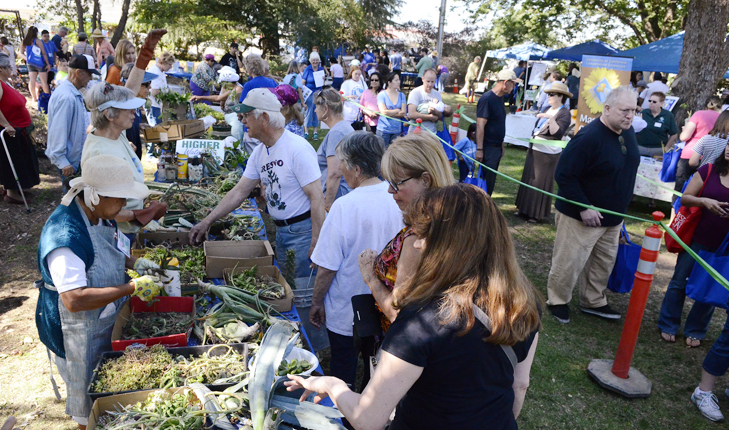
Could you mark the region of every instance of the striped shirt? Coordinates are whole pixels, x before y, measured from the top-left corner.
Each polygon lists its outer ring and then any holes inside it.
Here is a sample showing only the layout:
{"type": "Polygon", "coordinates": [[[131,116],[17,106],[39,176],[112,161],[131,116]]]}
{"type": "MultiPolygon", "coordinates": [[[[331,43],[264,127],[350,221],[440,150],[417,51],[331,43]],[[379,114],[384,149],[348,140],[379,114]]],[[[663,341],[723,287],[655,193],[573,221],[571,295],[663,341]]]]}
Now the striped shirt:
{"type": "Polygon", "coordinates": [[[723,138],[719,135],[715,136],[708,134],[700,139],[693,148],[693,151],[702,156],[699,167],[712,163],[720,156],[725,149],[729,141],[729,135],[723,138]]]}

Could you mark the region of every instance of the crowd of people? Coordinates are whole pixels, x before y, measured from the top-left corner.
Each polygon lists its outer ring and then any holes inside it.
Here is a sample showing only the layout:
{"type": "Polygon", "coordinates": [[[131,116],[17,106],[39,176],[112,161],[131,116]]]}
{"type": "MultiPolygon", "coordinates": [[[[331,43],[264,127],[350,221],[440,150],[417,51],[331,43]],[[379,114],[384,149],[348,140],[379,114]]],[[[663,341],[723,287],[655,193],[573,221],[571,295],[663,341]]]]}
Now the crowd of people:
{"type": "MultiPolygon", "coordinates": [[[[238,208],[256,186],[262,186],[267,211],[275,225],[276,260],[285,262],[293,252],[295,288],[312,289],[312,306],[297,308],[317,350],[330,347],[331,359],[328,377],[292,378],[287,387],[331,397],[352,428],[412,428],[479,428],[488,421],[496,428],[514,428],[524,401],[545,310],[561,323],[570,324],[570,301],[577,286],[580,312],[612,321],[622,316],[609,305],[605,290],[616,259],[623,217],[577,206],[569,201],[625,214],[632,198],[640,156],[653,156],[682,140],[686,142],[677,170],[676,190],[684,189],[681,205],[706,209],[689,246],[695,251],[716,251],[729,231],[729,115],[716,97],[689,118],[681,131],[664,104],[667,89],[659,73],[648,86],[639,76],[608,94],[602,115],[582,128],[564,148],[557,144],[569,131],[580,68],[571,68],[567,78],[553,70],[534,105],[538,111],[531,136],[544,142],[528,147],[521,182],[516,198],[517,214],[532,223],[548,221],[552,211],[551,194],[557,182],[560,199],[554,203],[556,231],[545,301],[521,270],[504,216],[491,198],[505,147],[506,103],[527,72],[524,64],[497,72],[494,86],[477,100],[476,119],[463,139],[452,143],[461,153],[449,160],[439,139],[453,110],[440,96],[450,74],[435,52],[421,51],[417,63],[410,55],[366,49],[348,65],[334,57],[324,63],[317,47],[290,62],[284,79],[272,76],[267,61],[254,52],[243,56],[234,42],[219,63],[210,54],[194,69],[190,83],[193,102],[217,104],[227,113],[236,113],[252,151],[240,181],[188,235],[194,245],[206,240],[211,224],[238,208]],[[409,60],[418,72],[416,85],[407,96],[401,91],[401,70],[409,60]],[[481,163],[482,188],[461,183],[481,163]],[[361,387],[355,387],[358,359],[367,363],[361,387]],[[308,140],[318,141],[322,123],[329,129],[316,150],[308,140]],[[457,159],[460,178],[455,179],[451,165],[457,159]]],[[[146,224],[165,215],[167,206],[157,203],[146,206],[140,130],[146,98],[152,98],[150,117],[160,119],[161,107],[155,96],[167,88],[166,74],[177,60],[170,52],[154,53],[164,30],[153,30],[139,49],[127,39],[113,47],[98,28],[93,34],[95,49],[81,32],[73,49],[63,45],[68,29],[61,28],[52,39],[31,27],[21,47],[30,69],[41,82],[38,98],[48,94],[48,138],[46,154],[59,173],[66,193],[41,233],[39,264],[44,284],[38,306],[48,317],[37,322],[42,341],[49,347],[68,389],[66,412],[84,429],[91,404],[85,392],[96,357],[110,346],[108,333],[125,297],[151,287],[147,278],[125,282],[123,270],[155,268],[155,263],[125,255],[122,237],[130,239],[146,224]],[[59,58],[65,61],[68,75],[52,89],[44,77],[59,58]],[[106,66],[104,81],[95,77],[106,66]]],[[[15,69],[10,57],[0,51],[0,126],[12,145],[20,185],[8,174],[7,157],[0,156],[0,179],[7,203],[22,203],[19,191],[39,184],[38,161],[28,133],[30,119],[23,96],[7,83],[15,69]]],[[[716,421],[724,419],[712,391],[717,379],[729,369],[729,321],[704,361],[702,378],[691,399],[706,417],[716,421]]],[[[687,252],[680,252],[657,322],[664,342],[676,342],[686,294],[686,280],[695,262],[687,252]]],[[[700,347],[715,308],[695,302],[683,327],[686,346],[700,347]]],[[[466,74],[467,100],[476,101],[473,88],[482,58],[475,57],[466,74]]]]}

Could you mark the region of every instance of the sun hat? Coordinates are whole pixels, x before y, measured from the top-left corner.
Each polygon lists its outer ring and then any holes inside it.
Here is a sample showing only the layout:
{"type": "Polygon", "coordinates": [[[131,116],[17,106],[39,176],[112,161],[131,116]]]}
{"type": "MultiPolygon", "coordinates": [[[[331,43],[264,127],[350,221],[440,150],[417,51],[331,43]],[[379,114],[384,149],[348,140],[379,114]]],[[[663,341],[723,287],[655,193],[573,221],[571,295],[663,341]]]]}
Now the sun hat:
{"type": "Polygon", "coordinates": [[[267,88],[274,93],[281,104],[283,106],[293,105],[299,101],[299,97],[297,92],[292,86],[285,84],[281,84],[274,88],[267,88]]]}
{"type": "Polygon", "coordinates": [[[565,95],[569,98],[573,98],[573,94],[571,93],[566,85],[560,82],[553,82],[550,88],[549,88],[543,91],[548,94],[549,94],[553,93],[565,95]]]}
{"type": "Polygon", "coordinates": [[[99,28],[97,28],[92,32],[91,36],[94,38],[104,38],[105,36],[99,28]]]}
{"type": "Polygon", "coordinates": [[[237,105],[233,106],[232,110],[237,113],[244,113],[249,112],[255,109],[272,112],[280,112],[282,106],[275,94],[267,88],[256,88],[249,92],[243,102],[237,105]]]}
{"type": "Polygon", "coordinates": [[[218,77],[218,82],[237,82],[240,78],[239,74],[236,73],[235,69],[229,66],[223,66],[218,72],[219,76],[218,77]]]}
{"type": "Polygon", "coordinates": [[[350,62],[350,66],[360,66],[361,64],[360,60],[354,59],[350,62]]]}
{"type": "Polygon", "coordinates": [[[81,177],[74,178],[69,182],[70,189],[62,199],[61,204],[65,206],[70,205],[74,198],[82,191],[84,192],[84,204],[93,211],[95,206],[99,204],[99,196],[117,198],[138,199],[142,200],[150,194],[150,190],[142,183],[134,181],[132,169],[128,162],[121,158],[115,156],[102,154],[89,158],[82,166],[81,177]]]}
{"type": "Polygon", "coordinates": [[[74,55],[68,64],[69,68],[84,70],[86,70],[96,75],[100,75],[100,73],[95,67],[95,62],[93,58],[89,55],[74,55]]]}
{"type": "Polygon", "coordinates": [[[506,69],[500,70],[497,75],[497,80],[500,81],[513,81],[517,80],[517,77],[513,70],[506,69]]]}

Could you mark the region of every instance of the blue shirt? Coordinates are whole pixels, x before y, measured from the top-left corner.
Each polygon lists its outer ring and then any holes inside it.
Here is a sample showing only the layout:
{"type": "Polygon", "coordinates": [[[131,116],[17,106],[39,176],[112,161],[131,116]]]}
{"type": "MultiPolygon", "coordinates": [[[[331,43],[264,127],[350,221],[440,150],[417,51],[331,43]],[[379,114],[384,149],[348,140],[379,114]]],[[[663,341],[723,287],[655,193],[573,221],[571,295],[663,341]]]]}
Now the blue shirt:
{"type": "Polygon", "coordinates": [[[83,147],[86,137],[86,128],[88,124],[87,113],[81,92],[68,80],[64,80],[52,94],[48,106],[47,148],[45,154],[54,165],[61,169],[69,165],[73,166],[75,170],[79,170],[83,147]]]}
{"type": "MultiPolygon", "coordinates": [[[[375,57],[373,53],[364,53],[363,63],[365,64],[372,63],[376,63],[376,61],[375,57]]],[[[367,71],[376,66],[367,66],[364,71],[367,72],[367,71]]]]}
{"type": "MultiPolygon", "coordinates": [[[[469,157],[475,157],[475,153],[477,148],[475,142],[465,137],[454,145],[455,149],[459,150],[469,157]]],[[[469,170],[473,170],[473,160],[466,157],[463,158],[468,166],[469,170]]]]}
{"type": "Polygon", "coordinates": [[[273,88],[277,86],[276,82],[273,79],[261,76],[257,76],[249,80],[243,87],[239,101],[241,104],[249,92],[250,91],[257,88],[273,88]]]}
{"type": "Polygon", "coordinates": [[[54,65],[54,62],[55,52],[57,52],[56,46],[53,41],[46,42],[40,41],[42,42],[45,49],[48,60],[51,65],[54,65]]]}
{"type": "MultiPolygon", "coordinates": [[[[311,65],[308,65],[305,69],[301,76],[302,80],[307,87],[313,91],[318,91],[322,89],[322,87],[317,87],[315,82],[314,75],[314,71],[311,65]]],[[[320,67],[317,71],[324,70],[324,69],[320,67]]]]}
{"type": "MultiPolygon", "coordinates": [[[[377,125],[378,129],[382,131],[382,133],[393,134],[400,134],[402,131],[402,123],[393,119],[389,119],[383,116],[379,116],[379,121],[377,125]]],[[[387,91],[381,91],[377,97],[378,106],[381,103],[385,104],[386,109],[389,110],[401,109],[402,105],[406,103],[406,99],[403,93],[398,93],[398,99],[396,104],[393,104],[386,92],[387,91]]]]}
{"type": "Polygon", "coordinates": [[[60,35],[56,34],[51,39],[51,40],[54,44],[56,48],[56,51],[61,51],[62,49],[62,38],[60,35]]]}
{"type": "Polygon", "coordinates": [[[401,54],[393,54],[389,56],[392,67],[392,70],[401,70],[402,57],[401,54]]]}

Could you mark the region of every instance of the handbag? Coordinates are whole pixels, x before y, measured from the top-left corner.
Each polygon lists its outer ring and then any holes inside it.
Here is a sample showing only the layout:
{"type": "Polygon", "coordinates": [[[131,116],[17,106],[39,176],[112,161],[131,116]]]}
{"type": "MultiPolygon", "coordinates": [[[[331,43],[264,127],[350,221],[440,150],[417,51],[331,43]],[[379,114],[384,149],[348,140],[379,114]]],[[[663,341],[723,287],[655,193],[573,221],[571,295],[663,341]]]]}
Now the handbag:
{"type": "Polygon", "coordinates": [[[660,173],[660,180],[664,182],[675,182],[676,178],[676,168],[682,152],[682,148],[678,148],[674,147],[674,148],[663,154],[662,167],[660,173]]]}
{"type": "Polygon", "coordinates": [[[486,180],[479,175],[479,171],[481,167],[478,163],[474,162],[474,166],[473,167],[466,178],[464,179],[464,183],[473,185],[479,188],[488,193],[486,180]]]}
{"type": "Polygon", "coordinates": [[[453,162],[456,158],[454,149],[452,148],[453,144],[451,136],[449,130],[445,127],[445,123],[443,121],[443,126],[441,131],[437,131],[436,134],[438,138],[442,139],[441,143],[447,157],[449,161],[453,162]]]}
{"type": "MultiPolygon", "coordinates": [[[[686,287],[686,294],[692,299],[699,302],[709,304],[720,308],[727,309],[727,301],[729,298],[729,291],[722,286],[715,280],[708,273],[700,264],[695,264],[691,273],[688,279],[686,287]]],[[[727,254],[727,247],[729,244],[729,234],[724,240],[716,252],[702,251],[698,252],[699,256],[710,266],[719,272],[725,278],[729,277],[729,257],[727,254]]]]}
{"type": "MultiPolygon", "coordinates": [[[[701,217],[702,209],[699,207],[691,207],[681,206],[679,210],[670,225],[670,227],[685,244],[690,244],[695,230],[701,217]]],[[[666,247],[669,252],[676,253],[681,252],[684,248],[668,234],[665,237],[666,247]]],[[[709,180],[713,166],[710,164],[708,170],[707,176],[697,197],[701,197],[704,188],[709,180]]]]}
{"type": "Polygon", "coordinates": [[[631,242],[624,223],[623,222],[621,233],[621,242],[619,246],[614,267],[609,278],[607,288],[616,293],[627,293],[632,290],[635,273],[636,273],[642,247],[631,242]]]}

